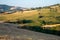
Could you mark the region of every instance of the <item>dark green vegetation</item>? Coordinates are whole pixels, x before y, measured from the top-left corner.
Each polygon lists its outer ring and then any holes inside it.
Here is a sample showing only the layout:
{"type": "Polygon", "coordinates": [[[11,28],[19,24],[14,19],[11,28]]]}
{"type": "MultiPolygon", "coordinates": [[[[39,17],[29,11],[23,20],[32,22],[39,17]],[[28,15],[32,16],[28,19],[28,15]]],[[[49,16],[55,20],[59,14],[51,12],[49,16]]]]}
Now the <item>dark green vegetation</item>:
{"type": "Polygon", "coordinates": [[[26,29],[34,31],[39,32],[50,34],[52,34],[60,36],[60,32],[59,29],[60,31],[60,26],[56,27],[48,28],[50,27],[45,28],[37,26],[25,26],[21,27],[16,27],[19,28],[26,29]]]}
{"type": "Polygon", "coordinates": [[[5,21],[5,23],[9,23],[18,24],[23,24],[32,23],[34,21],[30,20],[18,20],[14,22],[10,22],[9,20],[7,21],[5,21]]]}

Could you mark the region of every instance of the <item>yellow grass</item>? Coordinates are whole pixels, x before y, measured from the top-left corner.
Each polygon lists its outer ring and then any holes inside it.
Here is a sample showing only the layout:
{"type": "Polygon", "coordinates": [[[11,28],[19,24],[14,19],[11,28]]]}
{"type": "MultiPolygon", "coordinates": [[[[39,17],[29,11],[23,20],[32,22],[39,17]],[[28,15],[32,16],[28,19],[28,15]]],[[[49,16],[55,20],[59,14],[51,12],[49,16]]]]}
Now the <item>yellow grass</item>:
{"type": "Polygon", "coordinates": [[[35,10],[31,10],[33,11],[24,11],[23,13],[19,12],[18,12],[11,14],[3,14],[5,15],[1,14],[0,13],[0,17],[3,17],[4,19],[4,21],[11,20],[22,19],[31,17],[32,19],[32,16],[36,15],[38,12],[35,10]]]}
{"type": "Polygon", "coordinates": [[[60,24],[54,24],[52,25],[45,25],[41,27],[55,27],[60,26],[60,24]]]}

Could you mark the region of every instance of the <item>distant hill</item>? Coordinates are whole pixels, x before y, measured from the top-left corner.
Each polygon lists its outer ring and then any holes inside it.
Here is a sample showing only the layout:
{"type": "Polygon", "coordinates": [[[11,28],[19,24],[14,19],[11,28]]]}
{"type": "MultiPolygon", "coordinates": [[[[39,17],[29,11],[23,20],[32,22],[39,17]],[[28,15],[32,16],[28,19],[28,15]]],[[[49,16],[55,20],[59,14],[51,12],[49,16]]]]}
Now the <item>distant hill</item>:
{"type": "Polygon", "coordinates": [[[16,11],[20,11],[25,9],[27,8],[20,7],[12,6],[1,4],[0,5],[0,13],[5,12],[9,12],[16,11]]]}
{"type": "Polygon", "coordinates": [[[0,4],[0,12],[4,12],[10,9],[11,7],[11,6],[0,4]]]}

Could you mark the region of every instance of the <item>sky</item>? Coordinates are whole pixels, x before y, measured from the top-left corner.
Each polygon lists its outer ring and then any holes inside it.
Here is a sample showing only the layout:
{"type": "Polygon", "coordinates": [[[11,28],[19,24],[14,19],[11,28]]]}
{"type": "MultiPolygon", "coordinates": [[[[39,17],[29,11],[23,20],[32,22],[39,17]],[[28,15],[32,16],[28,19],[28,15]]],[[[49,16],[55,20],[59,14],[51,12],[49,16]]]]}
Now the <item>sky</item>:
{"type": "Polygon", "coordinates": [[[17,6],[29,8],[36,7],[42,7],[52,5],[60,3],[60,0],[0,0],[0,4],[4,4],[12,6],[17,6]]]}

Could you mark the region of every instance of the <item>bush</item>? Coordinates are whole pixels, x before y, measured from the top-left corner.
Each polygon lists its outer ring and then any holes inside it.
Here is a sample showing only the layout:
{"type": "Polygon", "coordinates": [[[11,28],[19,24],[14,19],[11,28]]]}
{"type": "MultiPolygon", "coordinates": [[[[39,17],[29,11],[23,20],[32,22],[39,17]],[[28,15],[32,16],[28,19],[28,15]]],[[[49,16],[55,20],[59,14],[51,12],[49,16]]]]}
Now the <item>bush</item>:
{"type": "Polygon", "coordinates": [[[50,34],[56,35],[60,36],[60,29],[59,31],[54,29],[57,29],[55,27],[51,28],[44,28],[43,30],[43,27],[37,26],[24,26],[22,27],[16,27],[19,28],[26,29],[34,31],[39,32],[50,34]]]}

